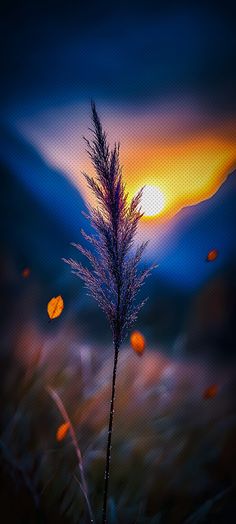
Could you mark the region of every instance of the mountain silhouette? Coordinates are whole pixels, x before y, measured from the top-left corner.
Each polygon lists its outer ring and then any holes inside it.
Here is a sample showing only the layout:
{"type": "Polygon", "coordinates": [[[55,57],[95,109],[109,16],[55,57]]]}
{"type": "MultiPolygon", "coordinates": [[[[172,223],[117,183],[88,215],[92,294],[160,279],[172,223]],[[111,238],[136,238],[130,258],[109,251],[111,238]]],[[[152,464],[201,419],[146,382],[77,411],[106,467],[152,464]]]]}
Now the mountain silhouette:
{"type": "MultiPolygon", "coordinates": [[[[80,237],[80,228],[88,225],[87,220],[83,217],[82,211],[86,211],[85,203],[77,189],[68,180],[62,173],[50,167],[43,159],[33,146],[29,144],[19,135],[2,129],[0,134],[1,138],[0,145],[0,159],[1,165],[5,167],[15,180],[22,184],[26,191],[32,196],[32,200],[39,203],[50,216],[57,221],[58,227],[67,232],[69,236],[67,241],[74,241],[80,237]]],[[[14,191],[14,186],[11,190],[14,191]]]]}
{"type": "Polygon", "coordinates": [[[157,241],[153,240],[150,254],[159,264],[158,270],[161,277],[167,280],[177,287],[197,290],[205,282],[212,277],[212,274],[232,262],[236,257],[235,233],[236,221],[236,171],[233,171],[227,178],[216,193],[212,197],[193,206],[185,207],[174,216],[166,226],[161,226],[162,242],[158,241],[158,223],[157,227],[157,241]],[[217,249],[219,254],[214,263],[206,263],[207,253],[213,249],[217,249]]]}

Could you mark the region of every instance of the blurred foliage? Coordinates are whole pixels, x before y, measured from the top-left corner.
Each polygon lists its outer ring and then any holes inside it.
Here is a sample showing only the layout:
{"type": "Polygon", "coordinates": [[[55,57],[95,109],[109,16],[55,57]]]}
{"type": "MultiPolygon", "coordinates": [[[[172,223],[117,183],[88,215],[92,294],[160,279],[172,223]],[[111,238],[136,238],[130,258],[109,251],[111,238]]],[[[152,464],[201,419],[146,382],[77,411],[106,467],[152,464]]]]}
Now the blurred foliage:
{"type": "MultiPolygon", "coordinates": [[[[129,346],[122,348],[119,359],[115,425],[112,452],[112,464],[109,505],[110,524],[143,524],[150,523],[173,524],[201,522],[229,522],[229,515],[235,511],[236,423],[235,400],[235,378],[232,367],[215,366],[199,361],[178,361],[148,347],[140,358],[129,346]],[[204,397],[204,391],[212,384],[217,384],[217,393],[212,397],[204,397]]],[[[61,442],[57,438],[57,431],[63,420],[46,389],[49,385],[58,391],[72,421],[83,457],[91,504],[95,513],[96,523],[100,523],[105,456],[106,436],[112,366],[112,352],[109,348],[91,347],[79,341],[79,334],[69,325],[59,320],[57,324],[50,323],[49,330],[42,331],[34,322],[23,324],[16,334],[9,335],[8,341],[12,353],[1,351],[1,425],[0,446],[1,468],[1,508],[9,523],[88,523],[88,515],[84,498],[79,485],[80,475],[76,456],[69,432],[61,442]]]]}

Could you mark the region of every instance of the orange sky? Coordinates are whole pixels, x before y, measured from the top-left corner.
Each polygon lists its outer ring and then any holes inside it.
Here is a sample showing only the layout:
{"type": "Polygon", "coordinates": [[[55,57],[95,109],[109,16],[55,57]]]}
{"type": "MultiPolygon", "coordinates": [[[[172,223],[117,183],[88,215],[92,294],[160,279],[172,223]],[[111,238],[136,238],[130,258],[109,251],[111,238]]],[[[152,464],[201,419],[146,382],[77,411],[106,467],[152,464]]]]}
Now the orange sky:
{"type": "Polygon", "coordinates": [[[183,207],[194,204],[211,196],[216,192],[228,174],[236,164],[235,143],[221,139],[216,136],[197,137],[186,139],[182,142],[171,144],[143,144],[134,151],[124,151],[123,155],[125,168],[124,173],[129,173],[127,179],[127,188],[131,195],[143,184],[156,186],[161,189],[165,197],[165,207],[161,213],[162,217],[170,217],[183,207]]]}
{"type": "MultiPolygon", "coordinates": [[[[111,144],[120,140],[121,150],[121,160],[124,178],[131,197],[142,185],[155,185],[163,192],[165,199],[165,207],[158,217],[169,218],[183,207],[197,203],[213,195],[236,165],[236,138],[233,122],[212,121],[207,115],[203,115],[197,106],[190,100],[181,103],[181,108],[177,103],[157,105],[147,111],[134,112],[129,109],[104,106],[98,103],[98,111],[111,144]]],[[[24,120],[19,127],[26,138],[33,143],[50,164],[64,172],[78,188],[87,201],[94,203],[80,171],[92,174],[93,170],[85,150],[83,135],[89,138],[90,115],[88,106],[78,105],[50,110],[35,116],[31,121],[24,120]]],[[[154,217],[145,220],[154,221],[154,217]]]]}

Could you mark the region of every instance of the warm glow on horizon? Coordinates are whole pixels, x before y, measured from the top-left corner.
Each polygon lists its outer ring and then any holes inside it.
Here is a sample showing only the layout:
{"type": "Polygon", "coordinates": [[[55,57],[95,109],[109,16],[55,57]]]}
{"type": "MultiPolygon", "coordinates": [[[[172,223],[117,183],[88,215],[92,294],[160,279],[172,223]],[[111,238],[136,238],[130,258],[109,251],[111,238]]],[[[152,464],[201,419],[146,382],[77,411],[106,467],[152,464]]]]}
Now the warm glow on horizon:
{"type": "MultiPolygon", "coordinates": [[[[116,139],[120,140],[120,157],[126,189],[129,194],[129,201],[142,186],[155,188],[153,192],[147,189],[143,198],[143,204],[145,215],[142,221],[149,226],[153,223],[168,220],[184,207],[191,206],[211,197],[216,193],[226,178],[236,168],[236,140],[233,123],[229,122],[224,123],[224,129],[220,121],[206,124],[205,117],[193,106],[186,104],[185,110],[177,111],[166,106],[154,108],[152,114],[143,112],[139,115],[115,111],[115,117],[109,115],[111,110],[99,110],[111,147],[116,139]],[[199,124],[199,119],[205,124],[202,128],[199,124]],[[154,197],[154,191],[160,192],[154,197]]],[[[94,176],[94,170],[88,157],[82,135],[90,121],[79,122],[84,110],[82,106],[78,112],[73,107],[44,115],[43,126],[40,120],[28,126],[23,126],[21,130],[25,136],[39,151],[50,165],[62,171],[78,189],[85,201],[92,205],[97,205],[96,201],[81,174],[82,171],[94,176]],[[60,118],[61,125],[51,125],[60,118]]]]}
{"type": "Polygon", "coordinates": [[[145,217],[152,217],[158,215],[164,208],[165,204],[165,200],[163,192],[156,186],[150,185],[146,185],[143,190],[141,201],[141,209],[144,214],[145,217]]]}
{"type": "Polygon", "coordinates": [[[153,220],[168,219],[175,215],[183,207],[194,205],[213,196],[236,165],[235,158],[235,149],[233,145],[218,139],[209,137],[196,139],[173,144],[160,145],[144,143],[142,149],[137,147],[135,159],[130,151],[125,151],[122,160],[124,167],[124,173],[127,183],[127,189],[131,198],[142,185],[157,188],[164,197],[164,205],[154,213],[154,197],[150,191],[150,202],[145,197],[146,216],[152,217],[153,220]],[[136,176],[138,172],[138,185],[136,176]]]}
{"type": "MultiPolygon", "coordinates": [[[[156,188],[159,193],[156,205],[154,196],[150,190],[144,196],[143,207],[145,207],[145,213],[142,222],[148,225],[152,222],[168,221],[183,208],[194,205],[213,196],[218,190],[224,181],[236,166],[235,143],[217,137],[204,135],[174,142],[161,143],[148,141],[142,141],[131,144],[121,143],[121,163],[123,167],[123,174],[130,200],[142,186],[156,188]],[[164,198],[164,205],[161,203],[164,198]]],[[[77,175],[74,180],[85,198],[91,205],[97,205],[82,177],[77,175]]],[[[83,164],[87,173],[93,174],[89,160],[85,156],[83,164]]]]}

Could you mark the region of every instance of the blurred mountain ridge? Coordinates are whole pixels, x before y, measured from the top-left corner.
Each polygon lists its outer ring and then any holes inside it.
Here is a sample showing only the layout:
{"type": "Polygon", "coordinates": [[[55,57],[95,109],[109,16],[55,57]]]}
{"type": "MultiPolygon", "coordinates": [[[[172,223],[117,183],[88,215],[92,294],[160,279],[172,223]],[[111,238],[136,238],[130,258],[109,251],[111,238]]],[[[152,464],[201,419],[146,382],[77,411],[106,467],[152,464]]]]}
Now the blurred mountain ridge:
{"type": "Polygon", "coordinates": [[[210,279],[212,274],[236,259],[235,231],[236,223],[236,170],[229,174],[218,190],[212,197],[197,204],[183,208],[165,225],[161,225],[159,232],[157,222],[157,234],[150,244],[150,254],[155,255],[162,278],[170,281],[177,287],[195,290],[202,284],[210,279]],[[205,264],[208,252],[213,249],[217,249],[220,254],[214,264],[205,264]]]}

